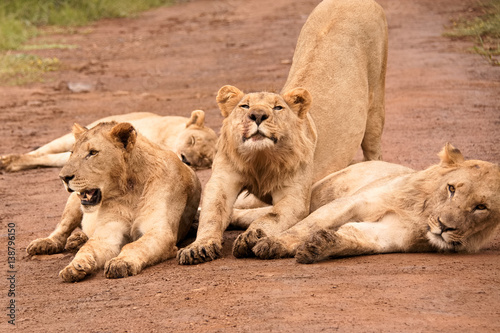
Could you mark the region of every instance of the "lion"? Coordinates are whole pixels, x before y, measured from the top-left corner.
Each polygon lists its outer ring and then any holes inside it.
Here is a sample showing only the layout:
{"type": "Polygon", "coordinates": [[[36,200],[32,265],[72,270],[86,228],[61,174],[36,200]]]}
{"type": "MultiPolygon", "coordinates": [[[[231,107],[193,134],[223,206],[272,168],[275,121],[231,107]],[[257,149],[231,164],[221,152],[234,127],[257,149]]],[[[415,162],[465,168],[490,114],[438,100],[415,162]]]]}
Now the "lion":
{"type": "Polygon", "coordinates": [[[264,237],[259,240],[253,250],[257,257],[264,259],[295,257],[297,262],[307,264],[330,258],[385,253],[406,252],[476,252],[494,236],[500,222],[500,166],[488,162],[477,160],[465,160],[461,152],[447,143],[440,153],[440,163],[422,171],[417,171],[391,163],[376,161],[358,163],[331,175],[314,185],[312,198],[313,212],[293,227],[277,236],[264,237]]]}
{"type": "Polygon", "coordinates": [[[186,165],[171,151],[162,149],[137,132],[130,123],[105,122],[88,129],[75,124],[73,130],[75,141],[70,158],[60,172],[60,177],[70,194],[60,222],[50,236],[32,241],[27,248],[28,255],[61,253],[65,248],[74,249],[82,245],[69,265],[60,271],[59,275],[65,283],[79,281],[103,268],[107,278],[119,278],[137,274],[147,267],[176,256],[177,250],[176,243],[186,235],[197,212],[201,194],[201,185],[194,171],[186,165]],[[79,226],[84,233],[70,234],[79,226]]]}
{"type": "MultiPolygon", "coordinates": [[[[160,116],[156,114],[147,112],[138,112],[112,116],[99,119],[86,127],[91,129],[99,123],[112,121],[123,122],[130,122],[140,133],[153,142],[165,149],[173,150],[182,161],[196,170],[210,168],[215,154],[215,148],[217,136],[211,128],[205,126],[205,113],[201,110],[194,110],[189,118],[177,116],[160,116]]],[[[25,154],[11,154],[0,157],[0,169],[9,172],[13,172],[41,167],[63,167],[69,157],[71,148],[75,141],[73,135],[69,133],[44,145],[37,149],[25,154]]]]}
{"type": "Polygon", "coordinates": [[[196,264],[220,258],[222,235],[229,224],[235,199],[243,190],[272,205],[267,212],[242,225],[247,229],[237,238],[233,246],[233,255],[239,258],[254,255],[251,250],[259,238],[280,233],[304,218],[309,213],[311,189],[312,184],[334,171],[344,168],[351,163],[360,144],[366,160],[378,160],[382,158],[380,143],[384,121],[384,98],[387,55],[387,23],[382,8],[372,0],[325,0],[319,4],[311,14],[300,33],[289,76],[280,94],[262,92],[246,94],[234,86],[224,86],[218,92],[217,101],[224,120],[210,179],[204,191],[198,233],[195,242],[179,251],[178,258],[180,264],[196,264]]]}

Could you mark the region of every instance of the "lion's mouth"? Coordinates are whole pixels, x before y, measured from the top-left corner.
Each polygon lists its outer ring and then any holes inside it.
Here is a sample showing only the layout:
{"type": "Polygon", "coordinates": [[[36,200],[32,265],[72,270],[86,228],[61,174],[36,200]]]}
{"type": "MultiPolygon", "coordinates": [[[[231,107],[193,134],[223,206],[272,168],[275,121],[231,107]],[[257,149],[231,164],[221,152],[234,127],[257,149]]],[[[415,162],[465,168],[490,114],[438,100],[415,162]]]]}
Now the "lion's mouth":
{"type": "Polygon", "coordinates": [[[79,192],[76,193],[81,201],[81,204],[85,206],[93,206],[98,204],[101,202],[102,196],[101,191],[98,189],[94,189],[90,190],[87,190],[79,192]]]}
{"type": "Polygon", "coordinates": [[[266,139],[272,140],[275,145],[278,141],[278,139],[272,136],[270,137],[267,136],[260,131],[256,131],[255,133],[247,137],[243,137],[243,142],[250,140],[254,142],[260,141],[266,139]]]}

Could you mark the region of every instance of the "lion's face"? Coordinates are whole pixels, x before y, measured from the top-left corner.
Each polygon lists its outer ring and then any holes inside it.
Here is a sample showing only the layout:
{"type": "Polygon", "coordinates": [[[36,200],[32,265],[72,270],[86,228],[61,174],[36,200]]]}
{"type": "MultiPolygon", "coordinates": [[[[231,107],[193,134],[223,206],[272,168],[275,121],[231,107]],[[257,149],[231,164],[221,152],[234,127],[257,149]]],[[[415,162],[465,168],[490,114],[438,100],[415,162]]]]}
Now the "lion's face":
{"type": "Polygon", "coordinates": [[[68,192],[77,192],[83,208],[87,212],[95,211],[104,199],[120,194],[123,189],[124,179],[126,179],[126,158],[133,148],[136,138],[135,129],[128,123],[117,124],[113,123],[102,123],[89,130],[76,124],[73,129],[76,140],[70,158],[59,174],[68,192]]]}
{"type": "Polygon", "coordinates": [[[204,126],[205,113],[199,109],[192,112],[191,119],[187,122],[186,127],[178,136],[175,145],[176,149],[176,153],[185,164],[196,170],[209,168],[211,167],[216,150],[217,134],[210,128],[204,126]]]}
{"type": "Polygon", "coordinates": [[[245,94],[233,86],[225,86],[220,89],[217,100],[222,113],[226,118],[222,130],[226,140],[231,143],[240,155],[250,155],[260,151],[278,151],[286,147],[290,148],[294,146],[293,140],[298,136],[299,125],[306,116],[311,102],[311,96],[305,89],[297,88],[283,95],[266,92],[253,93],[245,94]]]}
{"type": "Polygon", "coordinates": [[[494,231],[500,222],[500,170],[498,166],[487,162],[470,160],[464,162],[462,158],[458,163],[441,165],[439,170],[443,175],[436,185],[433,201],[435,206],[432,210],[428,223],[427,237],[433,245],[442,250],[459,250],[476,251],[485,242],[487,237],[494,235],[494,231]]]}

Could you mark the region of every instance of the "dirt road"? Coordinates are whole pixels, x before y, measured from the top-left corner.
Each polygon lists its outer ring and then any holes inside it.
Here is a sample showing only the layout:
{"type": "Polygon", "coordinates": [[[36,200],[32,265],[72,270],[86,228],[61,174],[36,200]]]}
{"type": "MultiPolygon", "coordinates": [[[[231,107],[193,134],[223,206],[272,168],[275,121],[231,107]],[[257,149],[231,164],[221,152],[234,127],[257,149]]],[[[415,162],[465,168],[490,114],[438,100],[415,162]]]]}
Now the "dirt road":
{"type": "MultiPolygon", "coordinates": [[[[193,267],[179,266],[173,259],[147,269],[138,276],[117,280],[106,280],[101,273],[78,284],[63,284],[56,274],[73,258],[69,253],[30,259],[24,251],[31,240],[48,235],[57,224],[67,196],[58,178],[57,169],[39,169],[13,174],[0,174],[0,257],[2,276],[0,287],[2,310],[0,331],[7,332],[14,328],[8,324],[9,302],[15,300],[16,329],[20,332],[281,332],[376,332],[380,331],[407,332],[500,332],[500,234],[481,254],[392,254],[341,259],[312,265],[297,265],[293,259],[268,261],[233,258],[230,249],[238,231],[226,232],[223,259],[193,267]],[[11,283],[7,263],[7,226],[10,222],[15,224],[16,254],[14,281],[15,297],[7,296],[11,283]]],[[[47,75],[47,83],[0,88],[0,154],[28,151],[69,131],[73,122],[88,123],[104,116],[134,111],[150,111],[165,115],[187,115],[194,109],[206,109],[209,126],[219,129],[222,119],[215,103],[215,94],[222,85],[233,84],[245,91],[269,89],[279,91],[286,78],[300,28],[318,0],[256,0],[194,0],[174,7],[152,10],[132,19],[108,20],[77,29],[77,33],[42,36],[35,43],[57,43],[75,45],[79,48],[38,51],[40,55],[58,57],[66,66],[64,70],[47,75]],[[65,89],[67,82],[91,84],[90,93],[73,93],[65,89]]],[[[491,66],[477,55],[464,53],[467,43],[450,41],[440,36],[449,18],[467,9],[473,1],[437,0],[400,1],[396,0],[378,0],[386,11],[389,25],[389,52],[386,124],[383,140],[384,159],[420,169],[437,162],[436,154],[448,140],[460,148],[466,157],[500,163],[500,68],[491,66]]],[[[201,180],[206,181],[210,172],[200,172],[201,180]]]]}

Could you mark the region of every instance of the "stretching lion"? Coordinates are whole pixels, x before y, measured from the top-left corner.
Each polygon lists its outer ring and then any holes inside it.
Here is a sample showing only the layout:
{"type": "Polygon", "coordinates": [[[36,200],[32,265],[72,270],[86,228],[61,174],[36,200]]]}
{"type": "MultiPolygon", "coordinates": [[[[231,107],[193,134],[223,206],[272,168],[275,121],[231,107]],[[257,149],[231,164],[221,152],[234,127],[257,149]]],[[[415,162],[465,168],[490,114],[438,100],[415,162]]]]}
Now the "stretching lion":
{"type": "MultiPolygon", "coordinates": [[[[87,126],[91,128],[102,122],[130,122],[140,133],[153,142],[165,149],[173,150],[183,162],[195,169],[210,168],[215,154],[215,148],[217,136],[213,130],[204,125],[205,113],[200,110],[194,110],[189,118],[174,116],[167,116],[163,117],[152,113],[144,112],[139,112],[112,116],[100,119],[87,126]]],[[[62,167],[69,158],[71,148],[75,141],[73,135],[69,133],[27,154],[11,154],[0,157],[0,168],[9,172],[13,172],[41,167],[62,167]]]]}
{"type": "Polygon", "coordinates": [[[384,90],[387,52],[387,25],[384,13],[379,5],[369,0],[325,0],[318,5],[305,24],[299,37],[291,71],[281,94],[263,92],[246,94],[231,86],[223,86],[216,97],[224,119],[212,174],[204,192],[198,232],[195,242],[179,252],[178,259],[180,264],[194,264],[217,259],[220,255],[222,235],[229,224],[234,202],[241,191],[246,191],[271,206],[267,213],[246,223],[247,230],[236,239],[232,253],[237,257],[253,256],[252,249],[259,238],[278,234],[294,225],[309,213],[311,185],[328,174],[347,166],[352,160],[360,144],[367,160],[381,160],[380,142],[384,120],[384,90]]]}
{"type": "Polygon", "coordinates": [[[359,163],[331,175],[315,185],[312,200],[317,209],[295,226],[279,235],[260,239],[252,251],[262,259],[289,257],[294,256],[299,263],[311,263],[329,258],[395,252],[420,252],[451,251],[476,252],[492,238],[500,223],[500,166],[488,162],[476,160],[465,161],[459,150],[448,144],[440,152],[441,163],[422,171],[415,171],[398,165],[377,161],[359,163]]]}
{"type": "Polygon", "coordinates": [[[73,129],[76,141],[70,158],[60,172],[60,177],[71,194],[64,210],[61,221],[49,237],[33,240],[26,250],[29,255],[59,253],[66,247],[73,249],[83,244],[70,264],[59,273],[64,282],[79,281],[104,267],[106,278],[118,278],[137,274],[146,267],[175,256],[177,252],[176,243],[186,235],[196,214],[200,199],[201,185],[194,171],[183,163],[172,151],[164,150],[138,133],[130,123],[100,123],[89,130],[76,124],[73,129]],[[78,233],[69,236],[76,227],[81,227],[84,234],[78,233]]]}

